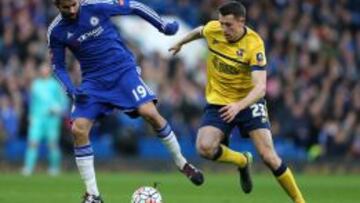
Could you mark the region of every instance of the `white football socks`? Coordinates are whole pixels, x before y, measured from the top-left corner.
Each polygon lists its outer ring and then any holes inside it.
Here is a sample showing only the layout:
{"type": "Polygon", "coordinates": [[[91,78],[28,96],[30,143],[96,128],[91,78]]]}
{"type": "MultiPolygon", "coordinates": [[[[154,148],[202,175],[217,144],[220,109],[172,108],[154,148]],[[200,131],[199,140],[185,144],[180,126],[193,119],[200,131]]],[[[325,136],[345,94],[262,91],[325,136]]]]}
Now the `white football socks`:
{"type": "Polygon", "coordinates": [[[173,131],[171,131],[170,134],[163,138],[164,137],[160,137],[160,138],[162,142],[166,147],[171,154],[173,158],[176,165],[181,169],[183,168],[187,161],[186,160],[183,155],[182,155],[180,146],[176,137],[173,131]]]}
{"type": "Polygon", "coordinates": [[[97,196],[99,195],[99,191],[97,185],[95,172],[94,165],[94,160],[93,151],[91,145],[87,145],[85,146],[75,147],[75,153],[76,159],[75,157],[76,162],[80,175],[86,186],[86,190],[88,194],[96,195],[97,196]]]}
{"type": "Polygon", "coordinates": [[[95,173],[94,166],[94,156],[90,156],[86,157],[80,157],[82,158],[76,157],[76,162],[80,175],[86,186],[86,189],[87,193],[98,196],[99,194],[98,188],[97,186],[95,173]]]}

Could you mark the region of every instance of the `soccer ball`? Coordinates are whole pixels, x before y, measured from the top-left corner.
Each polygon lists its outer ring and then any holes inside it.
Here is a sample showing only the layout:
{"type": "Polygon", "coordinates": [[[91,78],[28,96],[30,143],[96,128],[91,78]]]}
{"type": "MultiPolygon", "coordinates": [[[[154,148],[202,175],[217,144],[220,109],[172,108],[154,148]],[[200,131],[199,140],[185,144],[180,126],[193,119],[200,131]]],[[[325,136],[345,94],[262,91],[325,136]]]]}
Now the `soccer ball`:
{"type": "Polygon", "coordinates": [[[144,186],[139,188],[133,193],[131,203],[162,203],[162,198],[158,190],[152,187],[148,186],[144,186]]]}

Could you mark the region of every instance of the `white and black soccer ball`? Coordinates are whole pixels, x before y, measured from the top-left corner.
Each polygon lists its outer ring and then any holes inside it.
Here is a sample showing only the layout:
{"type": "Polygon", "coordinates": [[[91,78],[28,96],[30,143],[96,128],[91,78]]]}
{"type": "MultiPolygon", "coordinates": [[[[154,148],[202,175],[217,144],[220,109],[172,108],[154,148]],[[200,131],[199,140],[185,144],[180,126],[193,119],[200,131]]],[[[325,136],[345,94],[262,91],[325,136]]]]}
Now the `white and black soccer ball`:
{"type": "Polygon", "coordinates": [[[153,187],[147,186],[142,186],[135,191],[132,196],[131,203],[162,203],[162,198],[159,191],[153,187]]]}

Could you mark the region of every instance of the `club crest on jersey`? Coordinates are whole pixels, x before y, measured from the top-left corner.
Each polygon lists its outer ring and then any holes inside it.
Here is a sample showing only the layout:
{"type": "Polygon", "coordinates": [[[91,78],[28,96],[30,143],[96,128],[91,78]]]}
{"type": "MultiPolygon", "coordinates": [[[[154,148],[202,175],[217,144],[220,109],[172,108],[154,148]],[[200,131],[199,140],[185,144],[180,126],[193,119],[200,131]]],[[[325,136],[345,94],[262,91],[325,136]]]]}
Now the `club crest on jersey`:
{"type": "Polygon", "coordinates": [[[236,52],[237,56],[242,57],[243,57],[244,51],[244,49],[238,49],[236,52]]]}
{"type": "Polygon", "coordinates": [[[93,16],[93,17],[90,18],[90,24],[93,26],[97,26],[99,23],[99,18],[93,16]]]}

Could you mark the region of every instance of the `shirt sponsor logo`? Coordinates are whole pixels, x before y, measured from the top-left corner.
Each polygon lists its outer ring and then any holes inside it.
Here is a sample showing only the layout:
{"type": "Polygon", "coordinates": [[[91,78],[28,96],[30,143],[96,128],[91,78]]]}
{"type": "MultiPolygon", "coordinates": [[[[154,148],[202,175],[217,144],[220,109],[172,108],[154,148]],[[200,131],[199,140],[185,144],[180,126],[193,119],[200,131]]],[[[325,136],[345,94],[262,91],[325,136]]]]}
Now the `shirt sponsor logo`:
{"type": "Polygon", "coordinates": [[[222,73],[224,73],[232,75],[237,75],[243,72],[242,69],[239,68],[234,66],[229,65],[223,62],[219,59],[216,57],[215,56],[212,60],[213,66],[216,70],[222,73]]]}
{"type": "Polygon", "coordinates": [[[77,38],[78,43],[79,42],[82,42],[89,38],[90,37],[97,37],[102,34],[104,30],[102,26],[99,26],[99,27],[84,34],[77,38]]]}

